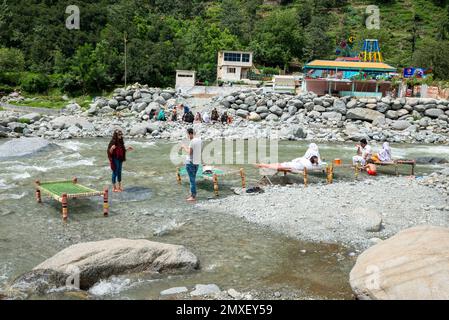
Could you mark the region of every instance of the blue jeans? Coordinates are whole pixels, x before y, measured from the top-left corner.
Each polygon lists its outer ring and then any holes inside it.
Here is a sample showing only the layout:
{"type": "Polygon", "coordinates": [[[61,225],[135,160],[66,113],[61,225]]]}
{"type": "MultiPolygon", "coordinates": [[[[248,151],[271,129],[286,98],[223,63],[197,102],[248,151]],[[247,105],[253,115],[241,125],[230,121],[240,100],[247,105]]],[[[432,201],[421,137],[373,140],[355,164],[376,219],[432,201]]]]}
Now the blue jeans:
{"type": "Polygon", "coordinates": [[[192,197],[196,197],[197,192],[196,189],[196,177],[199,166],[200,165],[195,165],[191,163],[187,164],[186,165],[186,170],[189,176],[190,184],[191,195],[192,197]]]}
{"type": "Polygon", "coordinates": [[[122,179],[121,174],[122,176],[122,167],[123,161],[115,158],[112,159],[112,160],[115,167],[115,170],[113,170],[112,177],[112,182],[114,185],[117,181],[120,183],[122,179]]]}

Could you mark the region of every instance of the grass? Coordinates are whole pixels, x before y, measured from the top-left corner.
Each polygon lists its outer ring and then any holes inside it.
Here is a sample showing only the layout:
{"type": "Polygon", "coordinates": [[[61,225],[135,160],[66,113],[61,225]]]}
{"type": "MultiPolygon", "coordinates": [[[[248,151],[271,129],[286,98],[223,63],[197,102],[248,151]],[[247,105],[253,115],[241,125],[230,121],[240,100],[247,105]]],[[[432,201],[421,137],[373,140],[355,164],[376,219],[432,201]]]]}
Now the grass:
{"type": "Polygon", "coordinates": [[[87,95],[71,98],[70,97],[68,101],[63,99],[61,95],[28,95],[30,96],[25,96],[25,100],[18,102],[10,102],[11,105],[32,107],[41,108],[57,109],[61,109],[67,105],[72,101],[80,105],[83,109],[87,109],[93,98],[92,96],[87,95]]]}

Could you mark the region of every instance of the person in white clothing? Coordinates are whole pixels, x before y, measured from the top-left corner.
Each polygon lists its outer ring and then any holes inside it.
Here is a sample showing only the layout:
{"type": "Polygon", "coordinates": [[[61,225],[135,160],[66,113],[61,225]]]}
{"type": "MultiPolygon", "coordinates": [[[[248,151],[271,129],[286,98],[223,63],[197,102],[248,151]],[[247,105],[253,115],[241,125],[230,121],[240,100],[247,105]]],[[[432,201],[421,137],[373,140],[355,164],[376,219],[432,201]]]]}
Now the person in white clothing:
{"type": "Polygon", "coordinates": [[[318,159],[318,164],[321,164],[322,161],[321,160],[320,154],[318,146],[314,143],[311,143],[308,148],[304,156],[304,158],[309,160],[312,158],[310,157],[316,156],[318,159]]]}
{"type": "Polygon", "coordinates": [[[258,164],[257,167],[260,168],[266,169],[285,170],[290,170],[294,172],[299,172],[305,169],[312,169],[313,167],[318,165],[318,157],[316,156],[312,156],[309,160],[304,157],[297,158],[289,162],[278,163],[272,164],[258,164]]]}
{"type": "Polygon", "coordinates": [[[207,124],[211,122],[211,119],[209,113],[206,111],[205,111],[202,116],[203,120],[203,122],[207,124]]]}
{"type": "Polygon", "coordinates": [[[378,152],[377,157],[381,162],[388,162],[392,161],[392,153],[391,148],[388,142],[384,142],[381,150],[378,152]]]}
{"type": "Polygon", "coordinates": [[[367,162],[367,160],[371,158],[372,154],[372,150],[370,146],[368,144],[366,139],[362,139],[360,142],[360,145],[356,145],[357,149],[357,155],[353,157],[353,165],[362,164],[360,165],[365,166],[367,162]]]}
{"type": "Polygon", "coordinates": [[[188,138],[191,140],[188,147],[184,145],[182,147],[187,153],[185,164],[186,166],[186,170],[189,176],[190,183],[190,187],[191,195],[186,200],[192,202],[196,201],[197,192],[196,187],[196,177],[201,160],[202,146],[202,142],[200,138],[194,136],[194,131],[191,127],[187,130],[188,138]]]}

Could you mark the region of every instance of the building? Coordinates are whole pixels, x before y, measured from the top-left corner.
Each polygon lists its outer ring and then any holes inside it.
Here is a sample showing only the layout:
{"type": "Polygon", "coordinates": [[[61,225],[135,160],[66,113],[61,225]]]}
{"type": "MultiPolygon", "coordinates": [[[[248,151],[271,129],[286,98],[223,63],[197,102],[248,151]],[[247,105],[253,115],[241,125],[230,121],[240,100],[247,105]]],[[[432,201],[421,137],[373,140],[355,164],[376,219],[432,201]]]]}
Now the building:
{"type": "Polygon", "coordinates": [[[283,93],[293,93],[293,95],[296,91],[296,84],[297,82],[294,76],[280,75],[277,75],[273,76],[273,90],[274,92],[283,93]]]}
{"type": "Polygon", "coordinates": [[[176,70],[176,88],[181,87],[191,87],[195,86],[196,80],[196,73],[195,71],[185,70],[176,70]]]}
{"type": "Polygon", "coordinates": [[[244,81],[248,79],[248,73],[251,69],[253,65],[253,52],[235,51],[218,51],[217,74],[217,81],[230,82],[244,81]]]}
{"type": "Polygon", "coordinates": [[[396,73],[396,68],[384,63],[374,62],[340,61],[322,60],[316,60],[309,63],[304,66],[305,78],[301,89],[306,92],[311,91],[319,95],[323,95],[328,94],[342,96],[369,97],[381,97],[387,95],[391,90],[391,80],[392,74],[396,73]]]}

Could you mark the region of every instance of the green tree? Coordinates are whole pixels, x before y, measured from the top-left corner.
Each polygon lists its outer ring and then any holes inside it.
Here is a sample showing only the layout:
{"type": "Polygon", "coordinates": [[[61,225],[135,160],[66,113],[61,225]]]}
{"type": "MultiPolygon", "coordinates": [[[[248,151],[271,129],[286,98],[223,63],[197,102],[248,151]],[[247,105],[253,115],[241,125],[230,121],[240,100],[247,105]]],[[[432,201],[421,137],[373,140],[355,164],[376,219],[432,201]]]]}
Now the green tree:
{"type": "Polygon", "coordinates": [[[449,79],[449,59],[447,58],[447,54],[449,51],[449,41],[439,41],[428,39],[419,44],[417,49],[414,54],[413,59],[414,64],[421,67],[433,69],[434,78],[437,80],[445,80],[449,79]]]}
{"type": "Polygon", "coordinates": [[[322,59],[327,57],[331,54],[333,47],[333,42],[327,34],[327,22],[325,18],[326,17],[314,16],[310,24],[306,27],[305,31],[305,35],[304,56],[307,60],[311,60],[320,58],[322,59]]]}
{"type": "Polygon", "coordinates": [[[254,37],[249,46],[254,52],[256,60],[261,63],[272,66],[282,66],[285,68],[293,58],[301,58],[304,40],[303,37],[303,31],[298,22],[298,12],[296,8],[290,8],[286,9],[273,11],[264,19],[258,22],[254,33],[254,37]]]}
{"type": "Polygon", "coordinates": [[[25,59],[23,54],[19,49],[11,48],[0,48],[0,72],[16,71],[23,71],[24,69],[25,63],[25,59]]]}

